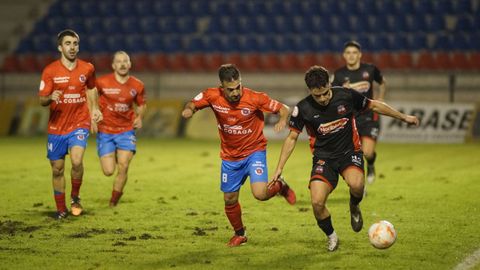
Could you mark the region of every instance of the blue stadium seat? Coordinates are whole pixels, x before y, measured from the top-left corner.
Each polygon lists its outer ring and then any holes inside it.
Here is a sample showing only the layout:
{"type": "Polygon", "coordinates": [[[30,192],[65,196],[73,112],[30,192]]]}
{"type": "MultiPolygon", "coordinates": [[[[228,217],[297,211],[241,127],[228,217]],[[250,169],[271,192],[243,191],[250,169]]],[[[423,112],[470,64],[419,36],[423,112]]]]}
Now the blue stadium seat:
{"type": "Polygon", "coordinates": [[[126,17],[121,19],[119,27],[120,28],[122,29],[123,33],[128,34],[134,34],[139,33],[141,28],[139,18],[137,17],[126,17]]]}
{"type": "Polygon", "coordinates": [[[133,2],[134,6],[134,12],[135,12],[137,16],[141,17],[150,16],[154,16],[155,14],[153,7],[153,2],[150,0],[137,0],[133,2]]]}
{"type": "Polygon", "coordinates": [[[66,17],[73,16],[78,16],[80,11],[81,11],[80,2],[78,1],[63,1],[61,5],[62,15],[66,17]]]}
{"type": "MultiPolygon", "coordinates": [[[[248,2],[244,1],[229,1],[228,10],[228,15],[235,16],[247,15],[251,15],[249,12],[248,2]]],[[[220,11],[222,15],[225,11],[220,11]]]]}
{"type": "Polygon", "coordinates": [[[46,18],[42,18],[44,19],[39,20],[36,22],[35,23],[32,32],[34,34],[46,33],[50,33],[46,18]]]}
{"type": "MultiPolygon", "coordinates": [[[[373,29],[370,29],[369,19],[368,16],[350,16],[349,19],[350,28],[352,32],[359,33],[364,33],[369,32],[373,29]]],[[[378,28],[373,28],[376,29],[378,28]]]]}
{"type": "Polygon", "coordinates": [[[151,34],[147,35],[144,35],[144,42],[146,51],[150,53],[156,53],[164,50],[163,45],[164,35],[160,34],[151,34]]]}
{"type": "Polygon", "coordinates": [[[223,49],[222,44],[223,46],[222,37],[219,35],[209,35],[204,37],[203,38],[203,46],[206,52],[219,52],[223,51],[223,49]]]}
{"type": "Polygon", "coordinates": [[[37,53],[42,53],[51,52],[56,50],[56,40],[51,35],[45,34],[39,34],[41,35],[36,35],[32,37],[33,50],[37,53]]]}
{"type": "Polygon", "coordinates": [[[153,16],[146,16],[148,17],[144,17],[140,18],[139,25],[139,31],[145,34],[153,34],[159,32],[160,32],[159,26],[158,25],[158,21],[157,17],[153,16]]]}
{"type": "Polygon", "coordinates": [[[452,49],[453,45],[453,43],[450,37],[446,34],[438,34],[434,36],[432,48],[433,47],[434,50],[441,51],[448,51],[452,49]]]}
{"type": "MultiPolygon", "coordinates": [[[[459,14],[473,14],[472,0],[457,0],[453,6],[452,8],[454,13],[459,14]]],[[[479,11],[480,9],[480,7],[477,6],[477,11],[479,11]]]]}
{"type": "Polygon", "coordinates": [[[192,53],[196,53],[205,51],[204,40],[200,37],[196,36],[191,38],[190,38],[186,46],[186,51],[192,53]]]}
{"type": "Polygon", "coordinates": [[[246,34],[257,33],[257,29],[256,20],[249,16],[248,17],[244,16],[240,17],[237,17],[238,30],[240,34],[246,34]]]}
{"type": "Polygon", "coordinates": [[[126,47],[125,36],[121,34],[118,34],[114,35],[109,35],[104,37],[104,43],[106,38],[107,45],[108,49],[108,51],[111,53],[122,50],[125,50],[126,47]]]}
{"type": "Polygon", "coordinates": [[[257,15],[267,15],[268,13],[267,3],[264,1],[249,1],[250,5],[248,6],[249,10],[249,14],[252,15],[256,16],[257,15]]]}
{"type": "Polygon", "coordinates": [[[392,32],[390,24],[387,15],[379,15],[375,16],[369,16],[368,21],[368,29],[372,32],[392,32]]]}
{"type": "Polygon", "coordinates": [[[167,16],[172,16],[174,11],[173,12],[172,2],[170,1],[153,1],[153,10],[155,15],[160,17],[167,16]]]}
{"type": "Polygon", "coordinates": [[[279,34],[289,34],[294,33],[294,21],[293,17],[289,16],[278,16],[274,18],[275,22],[275,32],[279,34]]]}
{"type": "Polygon", "coordinates": [[[90,18],[86,18],[84,24],[86,32],[90,35],[91,34],[98,34],[103,33],[103,20],[99,17],[88,17],[90,18]]]}
{"type": "Polygon", "coordinates": [[[211,3],[210,8],[210,13],[212,17],[215,16],[226,16],[231,14],[230,12],[230,8],[229,4],[225,1],[215,1],[211,3]]]}
{"type": "Polygon", "coordinates": [[[417,15],[410,16],[410,20],[407,21],[407,30],[410,32],[425,32],[426,28],[426,21],[425,14],[415,14],[417,15]]]}
{"type": "Polygon", "coordinates": [[[244,39],[240,41],[240,51],[243,53],[247,52],[248,53],[252,53],[258,51],[259,47],[257,38],[255,36],[251,35],[247,35],[244,39]]]}
{"type": "Polygon", "coordinates": [[[103,14],[100,14],[98,6],[96,2],[92,0],[88,0],[84,1],[80,1],[80,13],[82,14],[77,14],[76,16],[80,16],[81,15],[83,18],[88,17],[100,16],[103,14]]]}
{"type": "Polygon", "coordinates": [[[321,7],[319,11],[319,14],[322,15],[329,15],[327,14],[334,15],[343,15],[343,10],[341,6],[340,1],[334,0],[328,0],[324,1],[321,1],[321,7]]]}
{"type": "Polygon", "coordinates": [[[219,16],[210,16],[208,23],[208,25],[205,32],[209,34],[217,34],[222,32],[222,27],[221,20],[219,16]]]}
{"type": "Polygon", "coordinates": [[[116,4],[116,11],[115,15],[118,16],[124,17],[125,16],[131,16],[136,14],[134,14],[135,10],[134,1],[124,0],[118,0],[116,4]]]}
{"type": "Polygon", "coordinates": [[[95,3],[97,3],[97,7],[100,15],[106,17],[116,16],[117,14],[117,9],[115,1],[105,0],[103,1],[99,1],[95,3]]]}
{"type": "Polygon", "coordinates": [[[164,52],[168,53],[172,53],[176,52],[181,51],[184,49],[183,43],[179,35],[167,35],[163,40],[163,46],[164,52]]]}
{"type": "Polygon", "coordinates": [[[176,1],[172,1],[172,7],[174,12],[175,13],[171,15],[182,16],[191,16],[192,12],[191,11],[191,6],[188,0],[176,0],[176,1]]]}
{"type": "Polygon", "coordinates": [[[197,17],[206,16],[209,14],[210,14],[211,6],[210,8],[211,3],[210,1],[198,0],[194,1],[191,1],[190,6],[191,13],[192,15],[197,17]]]}
{"type": "Polygon", "coordinates": [[[449,15],[453,13],[453,9],[452,4],[453,1],[449,0],[437,0],[432,2],[432,8],[433,14],[438,15],[449,15]]]}
{"type": "Polygon", "coordinates": [[[16,55],[17,54],[21,54],[28,53],[33,51],[33,47],[32,40],[31,41],[30,37],[25,37],[20,41],[15,50],[16,55]]]}
{"type": "Polygon", "coordinates": [[[408,51],[409,49],[408,40],[406,36],[406,35],[399,33],[395,34],[393,34],[391,38],[391,47],[390,49],[394,51],[408,51]]]}
{"type": "Polygon", "coordinates": [[[222,46],[221,44],[222,51],[227,53],[240,52],[241,50],[241,41],[239,36],[231,35],[228,35],[220,41],[222,41],[222,46]]]}
{"type": "Polygon", "coordinates": [[[474,50],[478,48],[475,48],[475,43],[470,41],[470,35],[465,34],[460,32],[456,32],[452,34],[450,38],[453,42],[452,43],[453,48],[451,49],[466,52],[464,51],[474,50]]]}
{"type": "Polygon", "coordinates": [[[103,33],[107,35],[120,34],[124,33],[123,32],[123,29],[120,27],[121,23],[121,19],[118,17],[107,17],[102,20],[103,29],[103,33]]]}
{"type": "MultiPolygon", "coordinates": [[[[397,6],[395,5],[395,1],[388,0],[384,0],[382,1],[378,1],[377,6],[377,14],[395,14],[397,9],[397,6]]],[[[375,5],[374,3],[373,5],[375,5]]]]}
{"type": "Polygon", "coordinates": [[[86,29],[84,24],[84,20],[83,17],[73,17],[71,18],[67,18],[65,23],[65,27],[68,28],[72,29],[78,33],[81,38],[86,32],[86,29]]]}
{"type": "Polygon", "coordinates": [[[390,21],[387,20],[387,27],[389,30],[389,31],[394,33],[399,32],[408,32],[409,25],[406,16],[402,15],[396,15],[392,17],[390,21]]]}
{"type": "Polygon", "coordinates": [[[359,15],[368,16],[381,15],[378,11],[377,7],[376,2],[375,0],[365,0],[363,1],[358,1],[356,6],[357,10],[359,15]]]}
{"type": "Polygon", "coordinates": [[[90,50],[90,52],[95,53],[104,53],[108,51],[108,49],[107,45],[105,41],[105,38],[103,34],[99,34],[95,35],[89,35],[87,38],[88,46],[90,50]]]}
{"type": "Polygon", "coordinates": [[[131,35],[127,35],[125,39],[125,48],[122,50],[126,50],[129,53],[138,53],[145,52],[146,48],[145,41],[142,35],[138,34],[133,34],[131,35]]]}
{"type": "Polygon", "coordinates": [[[433,1],[428,0],[424,0],[422,1],[415,1],[414,7],[416,11],[417,14],[420,15],[432,14],[433,12],[432,3],[433,1]]]}
{"type": "Polygon", "coordinates": [[[473,25],[473,22],[470,16],[457,16],[457,20],[454,29],[456,31],[462,31],[469,32],[475,29],[473,25]]]}
{"type": "Polygon", "coordinates": [[[268,16],[259,16],[255,18],[257,26],[257,32],[263,34],[270,34],[275,33],[276,29],[275,26],[275,22],[273,18],[268,16]]]}
{"type": "Polygon", "coordinates": [[[391,49],[391,46],[389,37],[386,35],[372,35],[372,40],[371,38],[372,44],[372,51],[380,52],[381,51],[387,51],[391,49]]]}
{"type": "MultiPolygon", "coordinates": [[[[360,43],[361,47],[362,47],[362,51],[372,51],[372,45],[370,39],[368,35],[360,35],[353,40],[355,40],[360,43]]],[[[338,49],[343,49],[343,47],[338,49]]]]}
{"type": "Polygon", "coordinates": [[[288,16],[297,16],[302,15],[303,10],[302,6],[301,1],[285,1],[283,2],[285,13],[288,16]]]}
{"type": "Polygon", "coordinates": [[[430,49],[429,45],[428,47],[427,39],[426,35],[423,33],[417,33],[415,34],[411,34],[409,37],[409,46],[410,50],[418,51],[419,50],[430,49]]]}
{"type": "Polygon", "coordinates": [[[179,33],[184,34],[192,34],[197,32],[198,31],[196,19],[197,18],[186,16],[179,18],[177,24],[178,22],[178,27],[179,33]]]}
{"type": "Polygon", "coordinates": [[[225,34],[235,34],[240,33],[240,26],[238,25],[236,17],[230,17],[225,16],[220,19],[221,26],[221,32],[225,34]]]}
{"type": "Polygon", "coordinates": [[[395,4],[396,10],[396,15],[404,16],[407,14],[414,14],[415,12],[414,1],[410,0],[396,0],[396,6],[395,4]]]}
{"type": "Polygon", "coordinates": [[[60,17],[52,17],[47,20],[47,25],[49,30],[48,32],[52,34],[56,34],[65,29],[66,27],[66,23],[64,18],[60,17]]]}
{"type": "Polygon", "coordinates": [[[331,24],[333,29],[332,30],[336,33],[348,33],[353,32],[348,18],[350,18],[347,16],[332,16],[330,20],[331,24]]]}
{"type": "Polygon", "coordinates": [[[57,0],[52,3],[49,8],[46,15],[47,19],[49,17],[62,16],[62,1],[57,0]]]}
{"type": "Polygon", "coordinates": [[[176,17],[162,17],[158,22],[160,32],[163,33],[167,34],[171,34],[178,33],[179,31],[178,26],[178,22],[176,17]]]}
{"type": "Polygon", "coordinates": [[[320,47],[318,44],[318,39],[316,39],[310,34],[303,34],[298,37],[298,42],[303,46],[305,51],[303,52],[306,53],[316,52],[320,51],[320,47]]]}
{"type": "Polygon", "coordinates": [[[446,26],[445,20],[443,15],[439,15],[435,14],[426,20],[426,30],[429,32],[436,32],[445,30],[446,26]]]}
{"type": "Polygon", "coordinates": [[[285,7],[282,0],[274,0],[269,2],[269,4],[270,4],[267,10],[266,16],[281,16],[286,15],[286,12],[285,7]]]}

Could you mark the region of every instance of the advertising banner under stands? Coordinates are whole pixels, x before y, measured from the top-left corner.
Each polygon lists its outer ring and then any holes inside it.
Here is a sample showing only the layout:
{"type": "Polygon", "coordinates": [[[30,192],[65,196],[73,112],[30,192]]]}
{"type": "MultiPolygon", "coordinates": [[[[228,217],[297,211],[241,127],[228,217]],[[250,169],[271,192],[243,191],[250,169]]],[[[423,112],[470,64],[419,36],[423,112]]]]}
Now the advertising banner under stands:
{"type": "Polygon", "coordinates": [[[446,103],[400,102],[389,102],[389,104],[401,112],[417,116],[421,122],[419,127],[409,126],[405,123],[396,119],[384,116],[381,117],[381,128],[379,140],[384,142],[427,143],[464,143],[468,134],[469,135],[475,114],[475,104],[446,103]]]}

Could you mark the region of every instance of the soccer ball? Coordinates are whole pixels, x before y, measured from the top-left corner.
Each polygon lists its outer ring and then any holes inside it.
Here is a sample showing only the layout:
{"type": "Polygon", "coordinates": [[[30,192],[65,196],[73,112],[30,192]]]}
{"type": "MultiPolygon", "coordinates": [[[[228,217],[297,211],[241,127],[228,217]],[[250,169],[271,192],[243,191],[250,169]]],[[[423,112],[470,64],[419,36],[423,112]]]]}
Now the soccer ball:
{"type": "Polygon", "coordinates": [[[397,235],[394,226],[390,222],[383,220],[378,222],[371,225],[368,231],[368,234],[370,242],[374,247],[380,249],[384,249],[388,248],[393,245],[396,239],[397,235]]]}

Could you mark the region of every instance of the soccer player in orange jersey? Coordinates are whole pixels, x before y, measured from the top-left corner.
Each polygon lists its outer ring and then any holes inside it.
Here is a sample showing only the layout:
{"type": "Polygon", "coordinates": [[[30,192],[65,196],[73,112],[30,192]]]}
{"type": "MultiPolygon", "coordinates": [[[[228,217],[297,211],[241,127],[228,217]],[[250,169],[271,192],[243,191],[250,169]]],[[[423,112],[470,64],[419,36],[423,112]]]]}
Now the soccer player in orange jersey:
{"type": "Polygon", "coordinates": [[[262,201],[267,200],[278,194],[283,195],[290,204],[294,204],[296,200],[295,194],[282,178],[267,184],[268,180],[266,153],[267,141],[263,134],[264,120],[264,112],[273,113],[279,113],[280,117],[274,128],[277,133],[286,126],[289,110],[287,106],[271,98],[267,94],[251,90],[242,85],[239,70],[233,64],[225,64],[220,67],[219,72],[220,86],[206,89],[187,104],[182,112],[182,116],[188,119],[198,110],[208,107],[212,109],[216,117],[221,141],[221,151],[220,155],[222,160],[220,181],[221,189],[224,193],[225,213],[235,232],[234,236],[230,240],[227,245],[231,247],[238,246],[247,242],[244,226],[242,222],[241,209],[238,201],[240,188],[249,176],[252,193],[255,198],[262,201]]]}
{"type": "Polygon", "coordinates": [[[50,114],[48,128],[47,157],[51,163],[54,194],[57,211],[54,218],[61,219],[67,217],[68,211],[65,202],[65,179],[64,175],[65,157],[69,152],[72,165],[71,172],[71,181],[72,185],[71,196],[71,213],[76,216],[80,215],[83,209],[80,203],[79,193],[84,171],[83,164],[83,158],[91,126],[102,119],[102,115],[98,108],[97,98],[97,91],[95,87],[95,72],[93,64],[77,59],[77,54],[79,50],[79,35],[72,30],[68,29],[59,33],[57,37],[58,50],[61,54],[60,58],[47,66],[43,71],[39,91],[39,98],[42,106],[49,106],[50,114]]]}
{"type": "Polygon", "coordinates": [[[97,148],[100,159],[103,172],[106,176],[112,176],[117,166],[117,175],[114,181],[112,195],[110,201],[110,207],[116,206],[123,193],[124,187],[127,181],[129,165],[136,151],[136,142],[135,129],[142,129],[142,120],[146,109],[144,85],[140,80],[129,74],[131,63],[129,56],[125,51],[119,51],[114,54],[112,66],[114,72],[97,79],[97,87],[99,94],[99,105],[104,118],[98,125],[97,148]]]}

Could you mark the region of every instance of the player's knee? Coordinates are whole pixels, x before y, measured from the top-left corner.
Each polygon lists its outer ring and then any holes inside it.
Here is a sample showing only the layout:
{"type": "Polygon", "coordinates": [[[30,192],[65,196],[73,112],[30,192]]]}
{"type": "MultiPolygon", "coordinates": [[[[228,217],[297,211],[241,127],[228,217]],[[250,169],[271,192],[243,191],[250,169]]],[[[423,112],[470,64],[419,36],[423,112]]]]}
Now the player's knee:
{"type": "Polygon", "coordinates": [[[326,205],[325,201],[321,200],[312,200],[312,207],[315,209],[313,210],[319,211],[323,211],[321,210],[325,209],[326,205]]]}
{"type": "Polygon", "coordinates": [[[125,161],[123,162],[119,162],[118,165],[118,169],[119,173],[125,174],[128,171],[129,163],[125,161]]]}
{"type": "Polygon", "coordinates": [[[81,159],[72,159],[72,169],[75,170],[79,170],[83,169],[83,163],[81,159]]]}
{"type": "Polygon", "coordinates": [[[114,173],[114,168],[102,168],[103,172],[105,176],[112,176],[114,173]]]}
{"type": "Polygon", "coordinates": [[[54,178],[60,177],[64,175],[64,167],[52,167],[52,174],[54,178]]]}
{"type": "Polygon", "coordinates": [[[359,181],[352,181],[350,184],[350,189],[355,193],[362,193],[363,195],[364,184],[362,180],[357,180],[359,181]]]}
{"type": "Polygon", "coordinates": [[[266,193],[262,192],[254,192],[253,195],[255,199],[262,201],[268,200],[269,199],[266,193]]]}

